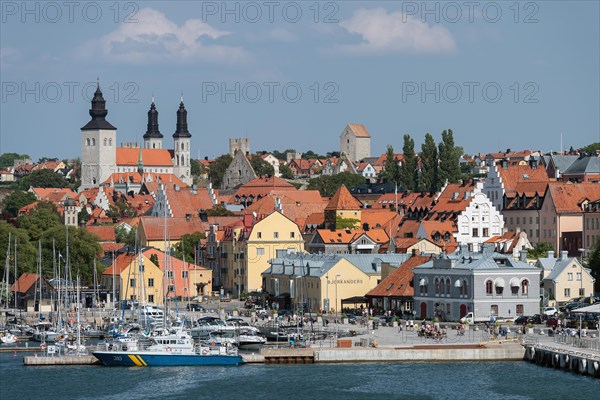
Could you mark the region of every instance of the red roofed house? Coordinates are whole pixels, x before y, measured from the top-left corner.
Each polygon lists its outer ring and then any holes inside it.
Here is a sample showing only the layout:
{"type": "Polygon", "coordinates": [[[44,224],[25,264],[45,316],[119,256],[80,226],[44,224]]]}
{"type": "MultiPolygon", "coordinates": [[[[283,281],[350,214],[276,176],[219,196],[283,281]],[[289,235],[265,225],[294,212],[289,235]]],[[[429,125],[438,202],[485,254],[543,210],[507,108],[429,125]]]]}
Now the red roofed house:
{"type": "Polygon", "coordinates": [[[583,215],[588,203],[600,198],[600,184],[594,183],[578,183],[550,182],[544,196],[540,214],[541,241],[549,242],[557,252],[567,251],[570,257],[580,256],[579,248],[583,248],[583,215]]]}
{"type": "Polygon", "coordinates": [[[48,312],[52,311],[51,295],[55,293],[55,289],[46,278],[42,276],[40,282],[40,275],[32,273],[23,273],[11,287],[10,290],[13,294],[11,300],[15,298],[14,294],[16,293],[16,304],[15,308],[23,309],[29,312],[48,312]],[[41,291],[42,299],[39,298],[41,291]],[[41,289],[39,286],[41,281],[41,289]],[[34,297],[36,301],[34,304],[34,297]]]}
{"type": "Polygon", "coordinates": [[[247,207],[266,196],[274,192],[290,191],[294,192],[298,190],[294,186],[283,179],[273,176],[269,177],[258,177],[240,186],[235,192],[229,203],[242,205],[247,207]]]}
{"type": "Polygon", "coordinates": [[[211,196],[207,188],[197,189],[195,186],[186,188],[182,188],[178,185],[165,184],[159,185],[155,194],[154,192],[154,203],[150,215],[156,217],[161,217],[165,215],[165,209],[167,217],[184,218],[198,217],[201,211],[213,208],[216,200],[211,196]]]}
{"type": "Polygon", "coordinates": [[[366,231],[360,230],[336,229],[338,230],[321,229],[317,229],[307,246],[307,250],[311,253],[338,254],[376,254],[380,252],[381,247],[389,242],[389,237],[384,229],[375,229],[366,231]]]}
{"type": "Polygon", "coordinates": [[[346,187],[342,185],[331,198],[324,211],[325,215],[325,227],[331,229],[338,229],[347,228],[356,229],[360,228],[362,203],[353,197],[346,187]]]}
{"type": "Polygon", "coordinates": [[[174,217],[170,218],[156,217],[141,217],[138,227],[140,236],[140,242],[142,246],[154,247],[164,251],[164,245],[166,239],[167,241],[167,246],[172,246],[178,243],[183,235],[198,232],[207,233],[209,229],[208,222],[202,222],[198,216],[192,216],[188,217],[174,217]],[[165,239],[165,221],[166,223],[166,233],[167,237],[165,239]]]}
{"type": "Polygon", "coordinates": [[[365,294],[366,299],[367,298],[371,308],[379,309],[383,311],[392,311],[393,314],[413,318],[410,313],[413,309],[414,281],[413,269],[418,266],[430,261],[431,256],[413,256],[400,265],[389,268],[392,272],[388,275],[384,277],[383,272],[386,268],[382,263],[382,281],[374,288],[365,294]]]}

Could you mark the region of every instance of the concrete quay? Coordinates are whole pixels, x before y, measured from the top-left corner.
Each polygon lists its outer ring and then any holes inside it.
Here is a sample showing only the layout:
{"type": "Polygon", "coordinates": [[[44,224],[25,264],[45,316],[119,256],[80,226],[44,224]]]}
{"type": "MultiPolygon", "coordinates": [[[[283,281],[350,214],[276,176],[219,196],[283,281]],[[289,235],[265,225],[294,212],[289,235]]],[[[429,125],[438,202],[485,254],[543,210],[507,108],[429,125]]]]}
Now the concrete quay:
{"type": "Polygon", "coordinates": [[[83,355],[81,356],[45,356],[47,357],[28,356],[24,357],[23,361],[24,365],[29,366],[41,366],[64,365],[95,365],[100,363],[94,356],[90,355],[83,355]]]}

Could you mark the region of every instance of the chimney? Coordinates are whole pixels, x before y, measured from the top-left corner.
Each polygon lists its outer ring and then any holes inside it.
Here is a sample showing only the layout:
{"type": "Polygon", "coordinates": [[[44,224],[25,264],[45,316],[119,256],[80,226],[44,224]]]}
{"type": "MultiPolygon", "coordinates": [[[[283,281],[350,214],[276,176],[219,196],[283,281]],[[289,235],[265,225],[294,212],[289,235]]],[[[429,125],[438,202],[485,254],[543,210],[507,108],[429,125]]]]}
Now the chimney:
{"type": "Polygon", "coordinates": [[[547,258],[552,258],[553,260],[554,256],[554,251],[547,251],[547,258]]]}
{"type": "Polygon", "coordinates": [[[519,253],[519,261],[526,262],[527,262],[527,251],[525,250],[521,250],[519,253]]]}
{"type": "Polygon", "coordinates": [[[208,216],[206,211],[204,210],[200,210],[199,215],[199,219],[200,217],[201,222],[208,222],[208,216]]]}
{"type": "Polygon", "coordinates": [[[508,169],[508,160],[506,159],[502,159],[501,161],[501,165],[502,169],[508,169]]]}
{"type": "Polygon", "coordinates": [[[208,156],[205,156],[204,159],[206,161],[208,161],[208,156]]]}
{"type": "Polygon", "coordinates": [[[532,170],[536,170],[537,168],[537,160],[535,160],[532,156],[529,161],[530,166],[532,170]]]}
{"type": "Polygon", "coordinates": [[[186,220],[188,223],[191,219],[191,216],[188,212],[188,214],[186,214],[186,220]]]}
{"type": "Polygon", "coordinates": [[[178,184],[174,184],[174,189],[177,193],[178,192],[180,191],[180,186],[178,184]]]}
{"type": "Polygon", "coordinates": [[[560,261],[562,261],[567,260],[568,256],[568,251],[561,251],[560,254],[560,261]]]}

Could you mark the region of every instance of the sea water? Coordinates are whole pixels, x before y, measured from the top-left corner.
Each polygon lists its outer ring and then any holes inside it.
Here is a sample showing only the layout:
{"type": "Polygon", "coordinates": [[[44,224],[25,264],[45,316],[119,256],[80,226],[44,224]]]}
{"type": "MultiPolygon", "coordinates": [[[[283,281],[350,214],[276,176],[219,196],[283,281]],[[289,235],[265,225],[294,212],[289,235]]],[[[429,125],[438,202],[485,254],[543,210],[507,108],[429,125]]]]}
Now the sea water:
{"type": "Polygon", "coordinates": [[[114,367],[92,366],[23,366],[23,353],[2,353],[0,357],[0,400],[61,400],[72,399],[133,400],[137,399],[186,400],[200,399],[223,400],[233,399],[264,400],[307,399],[343,400],[350,399],[370,400],[383,399],[483,399],[487,400],[504,399],[600,399],[600,380],[556,369],[547,368],[525,362],[440,362],[356,363],[293,365],[267,365],[261,364],[226,367],[114,367]]]}

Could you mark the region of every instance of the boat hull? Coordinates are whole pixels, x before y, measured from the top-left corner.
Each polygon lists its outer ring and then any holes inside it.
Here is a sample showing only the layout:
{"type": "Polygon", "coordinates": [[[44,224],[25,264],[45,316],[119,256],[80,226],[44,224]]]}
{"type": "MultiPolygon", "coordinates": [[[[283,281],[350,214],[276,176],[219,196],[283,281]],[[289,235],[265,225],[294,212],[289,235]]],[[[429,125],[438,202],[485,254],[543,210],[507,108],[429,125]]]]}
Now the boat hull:
{"type": "Polygon", "coordinates": [[[225,365],[238,365],[244,363],[240,355],[209,355],[187,354],[164,354],[148,352],[131,352],[97,351],[92,353],[101,363],[107,366],[192,366],[225,365]]]}

